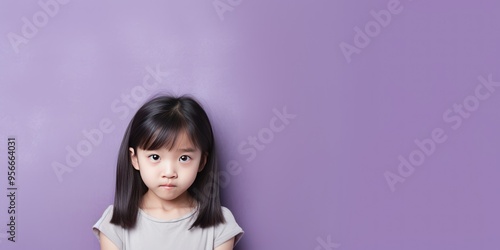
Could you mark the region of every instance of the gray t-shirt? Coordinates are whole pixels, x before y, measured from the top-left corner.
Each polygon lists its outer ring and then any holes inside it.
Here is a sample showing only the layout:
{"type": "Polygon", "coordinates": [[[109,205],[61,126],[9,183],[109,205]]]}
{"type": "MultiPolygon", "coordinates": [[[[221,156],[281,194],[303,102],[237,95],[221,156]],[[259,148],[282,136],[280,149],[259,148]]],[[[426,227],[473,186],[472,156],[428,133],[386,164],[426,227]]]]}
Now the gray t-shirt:
{"type": "Polygon", "coordinates": [[[140,209],[138,215],[136,225],[133,229],[125,229],[120,226],[116,225],[110,223],[113,211],[113,207],[111,204],[105,211],[102,216],[93,227],[94,234],[99,238],[99,231],[109,238],[119,249],[128,250],[141,250],[145,249],[150,250],[173,250],[177,249],[188,250],[211,250],[235,236],[235,245],[243,234],[242,228],[238,225],[229,209],[222,207],[223,214],[226,222],[217,226],[203,229],[198,227],[188,230],[194,221],[198,213],[196,209],[182,218],[168,221],[159,220],[150,216],[140,209]]]}

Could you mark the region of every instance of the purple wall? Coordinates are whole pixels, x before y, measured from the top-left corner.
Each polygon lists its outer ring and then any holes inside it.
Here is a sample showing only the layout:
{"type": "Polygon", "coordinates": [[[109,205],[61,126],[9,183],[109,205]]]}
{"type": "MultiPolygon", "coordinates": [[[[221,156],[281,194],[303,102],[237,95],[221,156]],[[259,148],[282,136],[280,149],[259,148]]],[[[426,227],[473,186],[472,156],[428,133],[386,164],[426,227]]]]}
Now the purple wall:
{"type": "Polygon", "coordinates": [[[137,108],[147,97],[160,92],[196,95],[207,108],[215,127],[222,157],[224,205],[231,209],[246,233],[237,249],[380,249],[409,250],[432,249],[500,249],[498,191],[499,187],[500,112],[499,4],[495,1],[366,0],[362,1],[260,1],[234,0],[109,2],[103,1],[35,0],[29,1],[1,1],[0,9],[0,169],[0,249],[99,249],[90,228],[113,198],[116,153],[126,125],[137,108]],[[8,184],[8,137],[16,137],[16,179],[13,187],[8,184]],[[15,188],[16,244],[8,241],[10,194],[9,186],[15,188]]]}

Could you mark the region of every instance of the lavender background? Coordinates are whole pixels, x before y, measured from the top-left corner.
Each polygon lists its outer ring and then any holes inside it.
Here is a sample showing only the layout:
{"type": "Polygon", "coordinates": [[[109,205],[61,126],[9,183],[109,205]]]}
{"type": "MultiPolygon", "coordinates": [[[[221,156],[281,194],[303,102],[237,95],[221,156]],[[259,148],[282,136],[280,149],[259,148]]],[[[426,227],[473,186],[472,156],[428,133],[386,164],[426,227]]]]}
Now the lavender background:
{"type": "Polygon", "coordinates": [[[500,249],[498,189],[500,134],[500,92],[497,86],[488,91],[477,77],[499,81],[500,5],[495,1],[453,1],[405,0],[335,1],[261,1],[235,0],[110,2],[109,1],[0,1],[0,154],[0,249],[99,249],[90,228],[113,198],[116,153],[126,125],[136,109],[146,98],[159,92],[179,94],[191,93],[204,104],[212,119],[220,145],[222,167],[229,178],[223,190],[225,206],[231,209],[246,233],[236,249],[500,249]],[[16,244],[7,240],[7,191],[6,141],[8,136],[16,136],[18,145],[18,215],[16,244]],[[58,179],[53,169],[56,162],[66,165],[67,148],[75,149],[87,140],[83,132],[99,128],[102,119],[113,127],[70,172],[58,179]],[[408,160],[412,154],[418,165],[391,189],[384,175],[388,172],[399,175],[400,156],[408,160]],[[446,140],[424,155],[414,140],[425,141],[435,129],[441,130],[446,140]],[[10,42],[9,34],[23,35],[24,17],[32,23],[37,17],[38,31],[16,47],[10,42]],[[355,46],[356,26],[363,30],[369,25],[370,41],[358,37],[358,52],[346,57],[341,49],[343,42],[355,46]],[[144,78],[154,79],[147,68],[163,72],[155,88],[145,89],[142,85],[144,78]],[[377,26],[374,13],[391,13],[391,20],[377,26]],[[296,115],[281,126],[276,110],[296,115]],[[248,137],[258,137],[259,149],[252,155],[248,137]],[[228,172],[228,163],[239,164],[240,172],[228,172]],[[54,4],[49,16],[42,6],[48,2],[54,4]],[[129,106],[121,99],[128,94],[135,97],[129,106]],[[270,123],[275,121],[280,131],[270,133],[270,123]],[[469,108],[462,112],[454,111],[459,104],[469,108]],[[227,10],[219,15],[214,3],[227,10]]]}

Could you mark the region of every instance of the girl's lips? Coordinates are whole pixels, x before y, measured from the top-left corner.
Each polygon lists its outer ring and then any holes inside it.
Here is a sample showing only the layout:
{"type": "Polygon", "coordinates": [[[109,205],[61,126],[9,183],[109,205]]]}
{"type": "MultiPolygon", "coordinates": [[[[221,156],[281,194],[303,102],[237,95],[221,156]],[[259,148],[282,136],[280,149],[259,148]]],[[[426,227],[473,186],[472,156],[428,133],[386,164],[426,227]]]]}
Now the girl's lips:
{"type": "Polygon", "coordinates": [[[165,185],[160,185],[161,188],[170,189],[175,188],[173,187],[177,187],[175,185],[171,184],[163,184],[165,185]]]}

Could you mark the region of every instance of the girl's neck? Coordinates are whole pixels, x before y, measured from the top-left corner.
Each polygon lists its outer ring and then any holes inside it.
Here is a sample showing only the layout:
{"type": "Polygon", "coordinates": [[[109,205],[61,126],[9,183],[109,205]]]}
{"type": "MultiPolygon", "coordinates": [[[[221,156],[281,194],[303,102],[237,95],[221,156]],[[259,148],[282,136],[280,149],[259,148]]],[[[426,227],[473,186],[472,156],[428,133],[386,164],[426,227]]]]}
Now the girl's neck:
{"type": "Polygon", "coordinates": [[[188,192],[185,192],[175,199],[173,200],[164,200],[155,195],[152,191],[148,190],[141,199],[141,203],[140,208],[144,210],[162,210],[166,212],[178,210],[183,210],[187,209],[191,210],[196,207],[196,202],[191,196],[188,192]]]}

